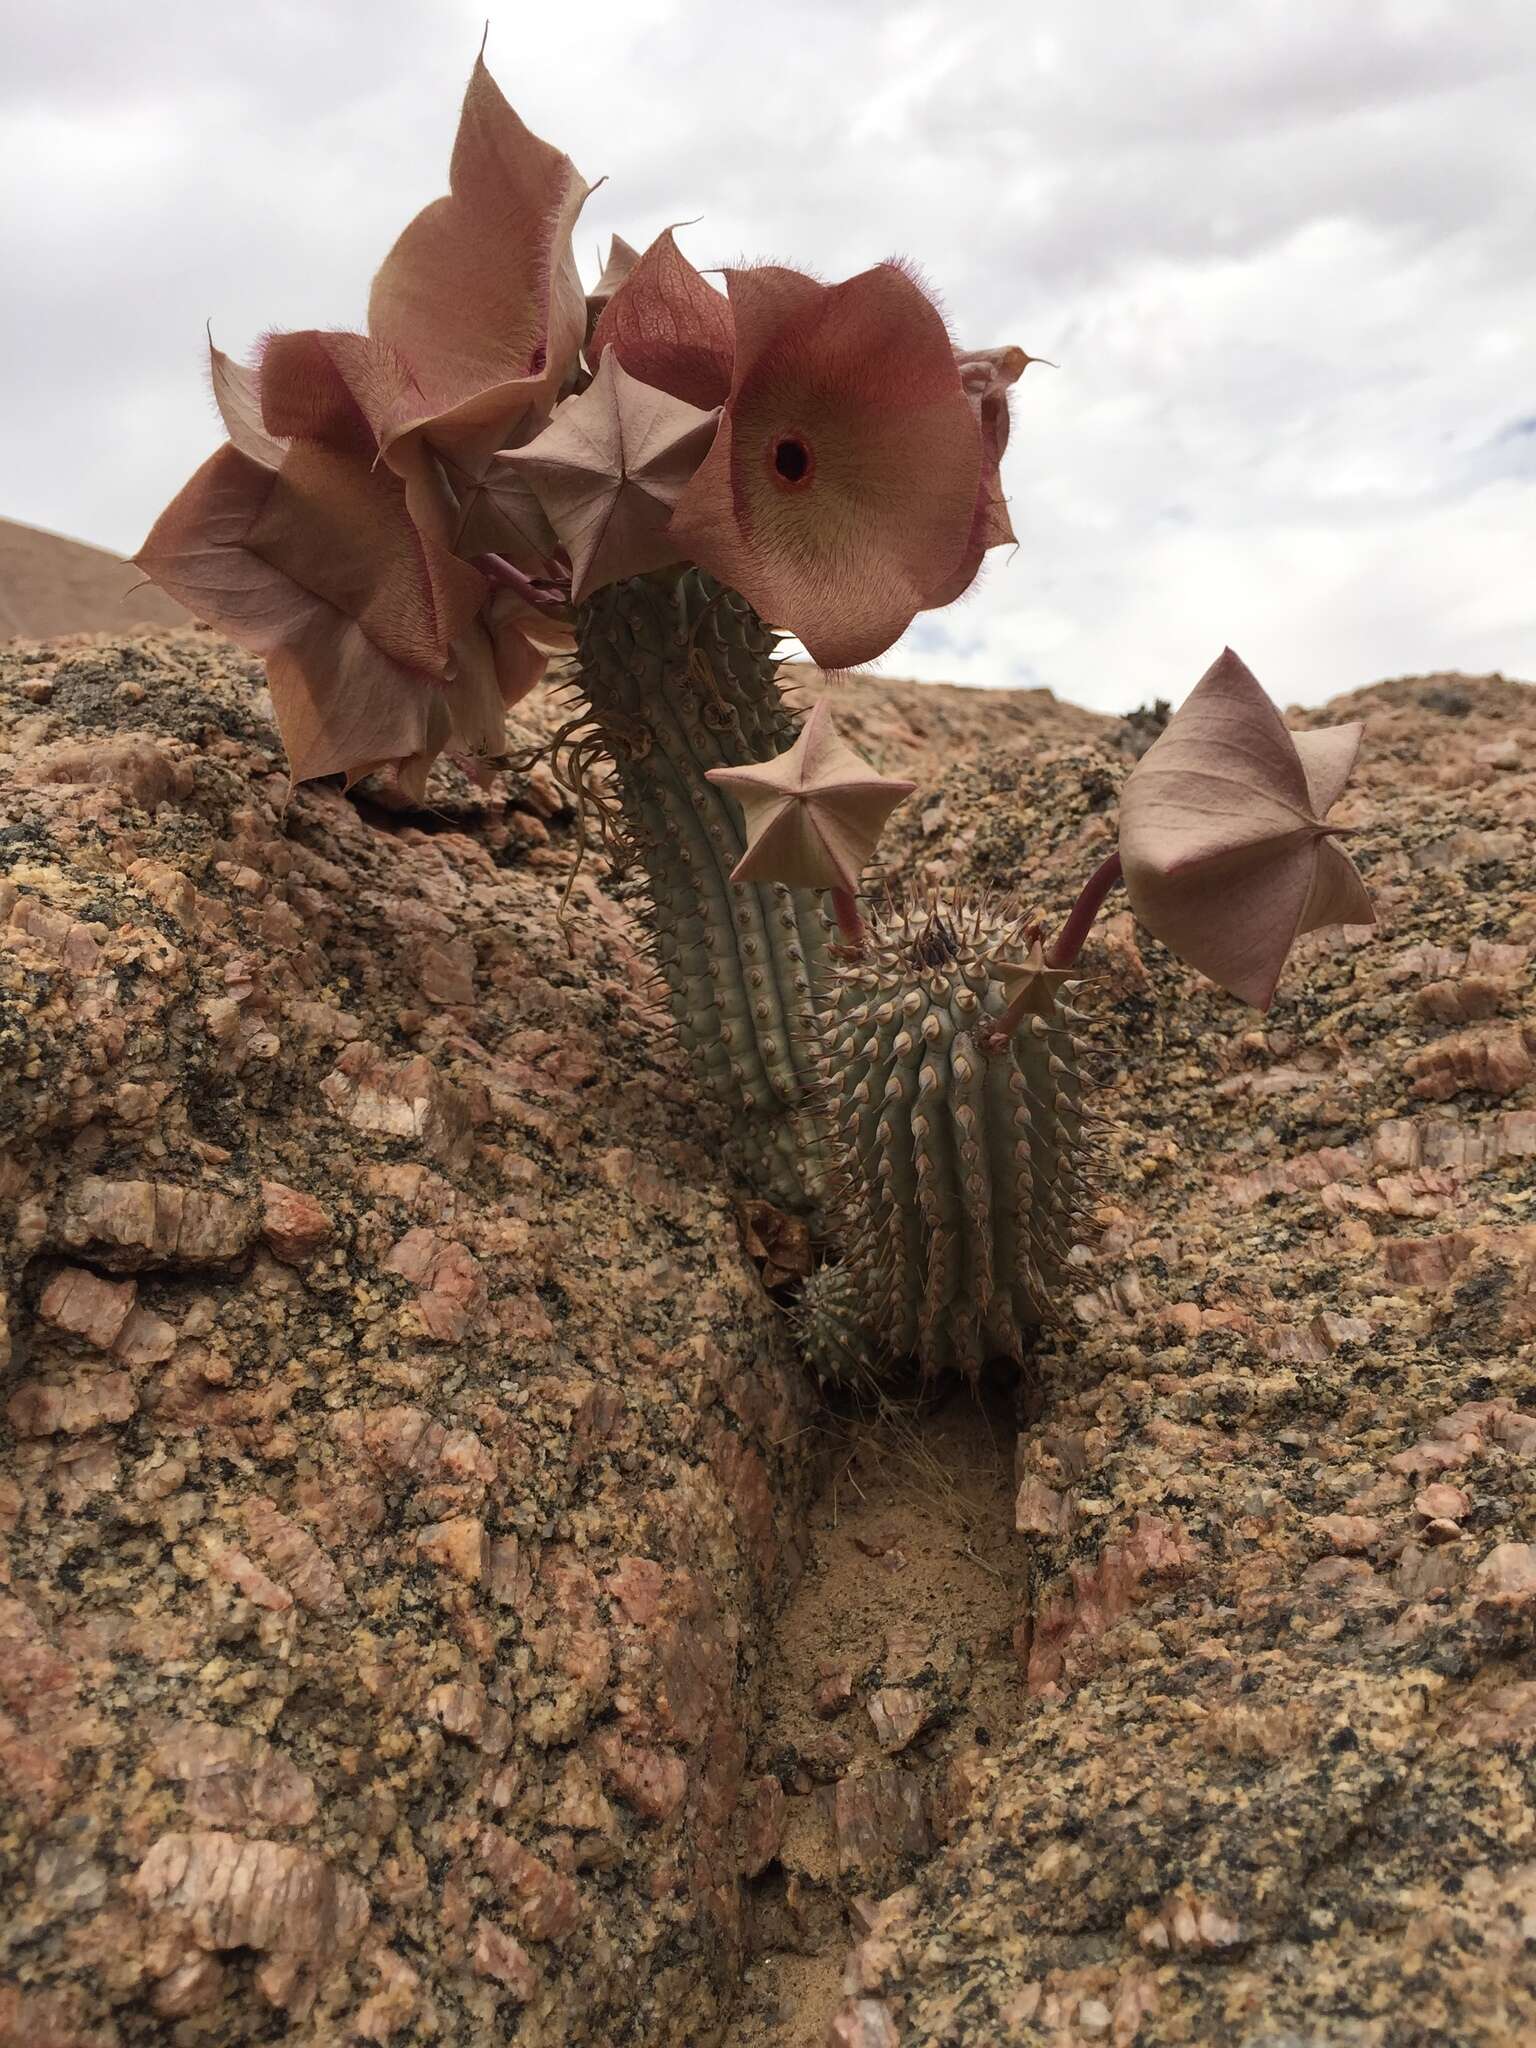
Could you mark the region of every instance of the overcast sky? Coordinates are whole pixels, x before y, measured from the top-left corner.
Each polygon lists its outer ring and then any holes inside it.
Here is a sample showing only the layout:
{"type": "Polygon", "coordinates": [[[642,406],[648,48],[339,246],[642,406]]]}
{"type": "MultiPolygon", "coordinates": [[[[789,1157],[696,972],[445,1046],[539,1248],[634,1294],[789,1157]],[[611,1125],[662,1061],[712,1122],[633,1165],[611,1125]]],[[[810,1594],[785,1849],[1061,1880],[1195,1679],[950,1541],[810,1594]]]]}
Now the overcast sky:
{"type": "Polygon", "coordinates": [[[888,674],[1034,685],[1107,709],[1184,693],[1227,641],[1283,702],[1311,701],[1388,675],[1456,667],[1536,677],[1536,3],[1524,0],[972,0],[904,5],[868,0],[586,0],[581,8],[481,0],[321,0],[224,8],[199,0],[53,0],[8,13],[0,73],[0,513],[128,552],[219,435],[203,371],[203,323],[234,354],[272,327],[361,324],[371,272],[408,216],[443,188],[458,102],[488,13],[490,67],[525,120],[603,185],[577,230],[588,270],[613,229],[642,246],[666,223],[698,219],[679,239],[700,265],[763,256],[840,278],[894,252],[916,261],[966,344],[1016,343],[1061,365],[1026,372],[1005,472],[1020,549],[991,556],[983,585],[947,613],[927,615],[881,665],[888,674]]]}

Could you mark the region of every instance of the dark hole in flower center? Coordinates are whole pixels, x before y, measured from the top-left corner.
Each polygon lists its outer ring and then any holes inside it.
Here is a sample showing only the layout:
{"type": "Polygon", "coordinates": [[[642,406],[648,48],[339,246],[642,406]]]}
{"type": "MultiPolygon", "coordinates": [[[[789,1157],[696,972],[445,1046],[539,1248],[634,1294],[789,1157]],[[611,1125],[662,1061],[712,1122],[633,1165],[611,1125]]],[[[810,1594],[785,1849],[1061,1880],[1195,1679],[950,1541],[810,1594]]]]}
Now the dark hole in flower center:
{"type": "Polygon", "coordinates": [[[773,455],[773,464],[778,477],[791,484],[802,483],[809,473],[811,466],[810,454],[804,443],[797,438],[787,437],[776,443],[773,455]]]}

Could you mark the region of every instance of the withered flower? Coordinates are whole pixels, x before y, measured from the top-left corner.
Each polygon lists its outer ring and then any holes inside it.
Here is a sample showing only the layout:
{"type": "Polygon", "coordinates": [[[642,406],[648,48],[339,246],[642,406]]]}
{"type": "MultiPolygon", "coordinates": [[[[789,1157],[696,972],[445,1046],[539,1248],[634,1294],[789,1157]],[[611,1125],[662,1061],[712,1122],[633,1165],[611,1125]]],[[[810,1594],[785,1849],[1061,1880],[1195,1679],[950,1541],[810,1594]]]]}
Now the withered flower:
{"type": "Polygon", "coordinates": [[[1247,666],[1229,649],[1223,652],[1130,775],[1121,795],[1119,840],[1126,887],[1137,918],[1180,958],[1241,999],[1267,1010],[1290,949],[1300,935],[1329,924],[1371,924],[1376,915],[1362,881],[1324,819],[1346,785],[1364,730],[1358,723],[1293,735],[1247,666]]]}

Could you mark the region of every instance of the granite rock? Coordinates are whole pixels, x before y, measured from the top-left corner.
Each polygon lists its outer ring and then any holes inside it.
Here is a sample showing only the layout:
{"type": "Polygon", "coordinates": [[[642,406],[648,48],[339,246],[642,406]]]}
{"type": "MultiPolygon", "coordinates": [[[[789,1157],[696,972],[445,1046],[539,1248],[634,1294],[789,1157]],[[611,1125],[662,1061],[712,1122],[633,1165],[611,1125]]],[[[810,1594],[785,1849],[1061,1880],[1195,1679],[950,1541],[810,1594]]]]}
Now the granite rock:
{"type": "MultiPolygon", "coordinates": [[[[1363,717],[1368,732],[1359,775],[1336,815],[1381,909],[1378,929],[1323,931],[1303,942],[1267,1018],[1240,1009],[1115,917],[1084,957],[1094,1028],[1107,1057],[1105,1188],[1071,1320],[1041,1350],[1042,1414],[1018,1439],[1018,1527],[1032,1551],[1015,1629],[1027,1699],[1011,1741],[982,1757],[951,1837],[879,1911],[847,1962],[833,2042],[885,2038],[906,2048],[1072,2043],[1503,2048],[1536,2036],[1536,1157],[1536,1000],[1536,691],[1498,679],[1443,678],[1378,685],[1297,722],[1363,717]]],[[[1103,750],[999,747],[955,765],[936,796],[970,822],[966,874],[1056,902],[1101,851],[1120,772],[1103,750]]],[[[909,870],[941,880],[951,851],[908,820],[896,851],[909,870]]]]}
{"type": "Polygon", "coordinates": [[[0,1276],[8,1351],[0,1466],[0,2039],[29,2043],[464,2042],[707,2041],[717,2033],[740,1955],[743,1836],[762,1838],[763,1790],[742,1775],[756,1643],[795,1564],[807,1395],[749,1258],[680,1059],[643,1002],[650,974],[626,912],[583,875],[568,940],[557,919],[575,834],[547,773],[482,791],[444,767],[426,811],[288,782],[256,669],[211,634],[187,632],[0,651],[0,1276]]]}

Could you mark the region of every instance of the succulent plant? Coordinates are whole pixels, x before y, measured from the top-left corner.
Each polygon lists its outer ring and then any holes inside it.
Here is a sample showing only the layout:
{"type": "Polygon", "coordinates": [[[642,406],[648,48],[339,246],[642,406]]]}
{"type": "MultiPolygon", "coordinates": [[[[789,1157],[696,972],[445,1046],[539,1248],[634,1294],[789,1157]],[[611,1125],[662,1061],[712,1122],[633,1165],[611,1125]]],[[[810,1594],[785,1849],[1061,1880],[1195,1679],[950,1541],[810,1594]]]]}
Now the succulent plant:
{"type": "Polygon", "coordinates": [[[847,1274],[859,1293],[866,1330],[888,1357],[915,1356],[925,1370],[976,1371],[988,1356],[1021,1356],[1028,1329],[1046,1319],[1087,1176],[1086,1116],[1072,1013],[1052,980],[1044,980],[1032,1007],[1009,1029],[1011,948],[1035,936],[1032,921],[982,899],[963,907],[898,908],[874,930],[859,957],[844,959],[822,1027],[822,1070],[837,1173],[835,1205],[847,1274]]]}
{"type": "Polygon", "coordinates": [[[731,1112],[737,1163],[757,1187],[792,1206],[816,1200],[825,1164],[809,1112],[814,1082],[814,1003],[825,976],[825,931],[817,897],[741,872],[747,844],[739,810],[715,784],[715,777],[793,750],[796,729],[777,686],[773,639],[744,600],[693,569],[675,575],[632,578],[603,587],[577,609],[578,690],[620,796],[625,844],[649,880],[647,921],[679,1034],[703,1086],[731,1112]]]}
{"type": "Polygon", "coordinates": [[[868,1323],[859,1275],[852,1266],[828,1260],[809,1275],[793,1307],[792,1322],[800,1352],[819,1383],[861,1388],[878,1384],[889,1357],[868,1323]]]}
{"type": "Polygon", "coordinates": [[[729,1110],[738,1168],[766,1195],[812,1214],[832,1249],[797,1311],[806,1352],[822,1373],[847,1376],[911,1354],[929,1371],[1019,1353],[1050,1307],[1090,1175],[1072,974],[1094,916],[1122,875],[1135,913],[1189,963],[1264,1007],[1295,936],[1327,920],[1369,918],[1366,895],[1325,820],[1354,759],[1358,730],[1291,736],[1247,669],[1225,654],[1129,776],[1119,850],[1091,876],[1059,931],[1015,904],[860,902],[882,824],[913,785],[875,773],[838,734],[830,697],[798,721],[778,685],[776,646],[789,633],[831,672],[875,659],[926,609],[953,602],[1012,531],[1000,478],[1012,390],[1032,358],[1018,347],[962,350],[913,274],[889,261],[833,285],[773,264],[727,269],[719,292],[663,232],[641,253],[616,237],[601,278],[583,293],[571,241],[587,187],[567,158],[523,127],[479,60],[470,79],[445,194],[408,224],[374,279],[366,331],[272,334],[249,366],[212,351],[212,388],[229,437],[161,516],[136,560],[195,613],[263,656],[294,779],[387,770],[418,795],[438,754],[496,761],[505,747],[505,714],[559,657],[580,707],[557,741],[574,787],[603,806],[611,840],[644,871],[653,946],[680,1037],[703,1087],[729,1110]]]}

